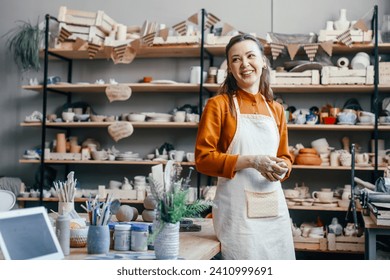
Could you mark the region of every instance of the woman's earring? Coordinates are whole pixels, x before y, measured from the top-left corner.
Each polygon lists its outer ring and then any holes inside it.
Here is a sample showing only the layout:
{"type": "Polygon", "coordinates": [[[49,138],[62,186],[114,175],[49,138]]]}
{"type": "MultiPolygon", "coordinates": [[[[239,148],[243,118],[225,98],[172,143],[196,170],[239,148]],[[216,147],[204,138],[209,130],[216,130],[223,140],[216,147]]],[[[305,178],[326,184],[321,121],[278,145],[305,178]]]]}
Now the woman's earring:
{"type": "Polygon", "coordinates": [[[263,69],[267,69],[267,66],[268,65],[264,64],[263,69]]]}

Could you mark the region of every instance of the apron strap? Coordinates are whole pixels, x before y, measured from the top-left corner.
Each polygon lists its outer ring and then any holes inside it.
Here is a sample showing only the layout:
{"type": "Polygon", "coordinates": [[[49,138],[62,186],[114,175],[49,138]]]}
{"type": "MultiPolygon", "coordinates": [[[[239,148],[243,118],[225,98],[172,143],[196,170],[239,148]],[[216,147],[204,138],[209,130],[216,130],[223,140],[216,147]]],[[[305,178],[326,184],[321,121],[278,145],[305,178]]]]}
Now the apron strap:
{"type": "Polygon", "coordinates": [[[240,113],[240,111],[238,101],[236,95],[234,95],[233,99],[237,114],[238,116],[240,113]]]}

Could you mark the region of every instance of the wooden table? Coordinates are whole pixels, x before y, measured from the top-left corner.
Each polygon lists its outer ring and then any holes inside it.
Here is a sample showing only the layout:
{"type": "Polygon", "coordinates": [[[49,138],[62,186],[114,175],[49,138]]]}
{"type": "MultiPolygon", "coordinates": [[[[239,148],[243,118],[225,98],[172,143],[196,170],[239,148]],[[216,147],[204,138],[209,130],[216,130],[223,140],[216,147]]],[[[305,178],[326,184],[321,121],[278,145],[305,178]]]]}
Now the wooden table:
{"type": "Polygon", "coordinates": [[[390,235],[390,226],[382,226],[376,225],[376,223],[372,220],[370,216],[363,215],[364,224],[365,228],[365,259],[370,259],[368,260],[376,259],[376,243],[377,235],[390,235]]]}
{"type": "MultiPolygon", "coordinates": [[[[212,219],[194,219],[194,223],[200,225],[202,227],[200,232],[180,232],[180,242],[179,257],[189,260],[208,260],[212,258],[219,253],[221,248],[220,243],[217,239],[215,235],[213,226],[212,219]]],[[[71,252],[70,255],[64,258],[70,260],[84,259],[89,256],[87,253],[87,248],[85,247],[83,248],[71,248],[71,252]]],[[[128,253],[128,251],[110,251],[110,253],[128,253]]]]}

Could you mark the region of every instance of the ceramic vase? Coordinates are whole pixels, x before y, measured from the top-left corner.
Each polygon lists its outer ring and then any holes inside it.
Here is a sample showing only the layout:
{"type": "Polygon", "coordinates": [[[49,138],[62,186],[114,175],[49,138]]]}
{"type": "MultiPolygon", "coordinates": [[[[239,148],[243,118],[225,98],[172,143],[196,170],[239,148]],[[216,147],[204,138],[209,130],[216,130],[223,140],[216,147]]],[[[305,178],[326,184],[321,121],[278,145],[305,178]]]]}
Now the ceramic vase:
{"type": "Polygon", "coordinates": [[[347,15],[346,17],[347,10],[345,9],[340,9],[340,14],[339,19],[334,22],[335,31],[336,30],[346,30],[348,29],[350,25],[350,21],[347,20],[347,15]]]}
{"type": "Polygon", "coordinates": [[[88,230],[87,239],[87,250],[88,254],[106,254],[109,252],[110,244],[110,234],[108,225],[104,226],[90,225],[88,230]]]}
{"type": "Polygon", "coordinates": [[[56,137],[56,152],[59,153],[66,153],[66,137],[64,133],[58,133],[56,137]]]}
{"type": "MultiPolygon", "coordinates": [[[[160,231],[156,234],[156,238],[154,242],[154,247],[155,251],[156,259],[161,260],[174,260],[178,258],[179,252],[179,233],[180,223],[178,222],[174,224],[170,223],[164,223],[160,231]]],[[[159,224],[160,223],[156,222],[156,229],[159,229],[159,224]]]]}

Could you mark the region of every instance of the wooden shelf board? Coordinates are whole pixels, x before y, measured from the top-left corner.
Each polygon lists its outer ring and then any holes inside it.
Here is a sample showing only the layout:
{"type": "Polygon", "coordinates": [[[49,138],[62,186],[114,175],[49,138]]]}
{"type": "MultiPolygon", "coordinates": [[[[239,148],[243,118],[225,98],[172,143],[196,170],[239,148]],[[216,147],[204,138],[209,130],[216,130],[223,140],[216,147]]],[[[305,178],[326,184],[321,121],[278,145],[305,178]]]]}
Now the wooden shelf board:
{"type": "MultiPolygon", "coordinates": [[[[310,165],[292,165],[293,170],[294,169],[298,169],[325,170],[341,170],[339,171],[347,170],[351,170],[351,167],[343,166],[333,167],[335,166],[328,166],[310,165]]],[[[355,167],[355,170],[369,171],[373,171],[374,169],[374,167],[355,167]]],[[[386,168],[382,167],[379,167],[378,170],[383,170],[386,168]]]]}
{"type": "MultiPolygon", "coordinates": [[[[140,92],[145,93],[164,93],[162,92],[171,93],[199,93],[199,84],[182,83],[170,84],[164,84],[142,83],[121,83],[121,85],[129,86],[134,93],[140,92]]],[[[106,88],[111,84],[105,84],[101,85],[95,84],[51,84],[47,87],[50,93],[50,89],[59,91],[63,92],[80,93],[105,93],[106,88]]],[[[22,87],[23,89],[42,93],[43,89],[43,85],[32,86],[26,85],[22,87]]]]}
{"type": "MultiPolygon", "coordinates": [[[[341,93],[345,93],[349,92],[354,93],[371,93],[374,89],[374,85],[271,85],[271,87],[275,93],[313,93],[313,94],[330,92],[341,93]]],[[[217,92],[220,86],[219,84],[204,84],[204,86],[208,91],[213,92],[217,92]]]]}
{"type": "MultiPolygon", "coordinates": [[[[189,122],[131,122],[134,128],[197,128],[199,123],[189,122]]],[[[46,127],[52,127],[75,128],[105,128],[109,126],[115,122],[64,122],[58,123],[46,123],[46,127]]],[[[30,123],[22,122],[19,126],[26,127],[41,127],[41,123],[39,122],[30,123]]]]}
{"type": "Polygon", "coordinates": [[[374,125],[328,125],[322,124],[310,125],[304,124],[300,125],[296,124],[288,124],[288,130],[319,130],[346,131],[373,131],[374,129],[374,125]]]}
{"type": "MultiPolygon", "coordinates": [[[[339,207],[333,207],[315,206],[303,206],[299,205],[297,206],[289,206],[287,207],[291,210],[311,210],[328,211],[347,211],[348,209],[349,208],[339,207]]],[[[356,211],[360,211],[359,209],[356,211]]]]}
{"type": "MultiPolygon", "coordinates": [[[[181,58],[195,57],[194,58],[200,57],[200,44],[194,44],[192,45],[175,45],[163,46],[141,47],[136,55],[136,58],[160,58],[164,57],[168,58],[172,57],[181,58]]],[[[364,44],[362,43],[354,43],[352,47],[350,47],[340,44],[334,44],[332,50],[333,54],[342,54],[358,52],[372,52],[375,46],[371,43],[364,44]]],[[[75,51],[71,49],[49,49],[50,52],[64,57],[70,59],[89,59],[89,54],[85,46],[83,49],[75,51]]],[[[206,52],[214,56],[225,56],[225,45],[207,45],[206,43],[205,48],[206,52]]],[[[380,53],[390,53],[390,43],[385,43],[378,46],[380,53]]],[[[99,50],[94,58],[95,59],[110,59],[110,56],[102,50],[99,50]]],[[[265,47],[265,54],[268,55],[271,53],[268,43],[265,47]]],[[[41,52],[41,56],[43,56],[43,52],[41,52]]],[[[50,56],[48,57],[52,58],[54,57],[50,56]]]]}
{"type": "MultiPolygon", "coordinates": [[[[160,58],[164,57],[169,58],[173,57],[177,58],[200,57],[200,47],[197,43],[193,45],[185,45],[163,46],[143,47],[139,48],[135,58],[160,58]]],[[[80,60],[85,59],[89,59],[88,51],[85,46],[80,50],[75,51],[71,49],[49,49],[49,52],[56,54],[69,59],[75,59],[80,60]]],[[[99,50],[93,59],[110,59],[110,55],[103,51],[104,50],[99,50]]],[[[57,59],[50,55],[49,58],[57,59]]],[[[41,52],[41,56],[43,56],[43,52],[41,52]]]]}
{"type": "Polygon", "coordinates": [[[310,252],[325,253],[329,253],[346,254],[355,254],[357,255],[364,254],[364,251],[350,251],[332,250],[318,250],[312,249],[295,248],[295,251],[304,252],[310,252]]]}
{"type": "MultiPolygon", "coordinates": [[[[97,160],[45,160],[46,165],[47,164],[95,164],[116,165],[156,165],[161,163],[165,164],[166,162],[151,161],[147,160],[139,161],[119,161],[97,160]]],[[[19,163],[26,163],[39,164],[40,160],[21,159],[20,158],[19,163]]],[[[193,166],[196,164],[193,162],[181,162],[180,164],[183,166],[193,166]]]]}
{"type": "Polygon", "coordinates": [[[379,91],[390,91],[390,84],[379,84],[378,87],[379,91]]]}

